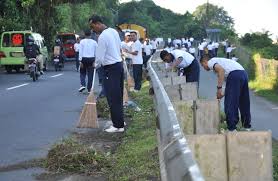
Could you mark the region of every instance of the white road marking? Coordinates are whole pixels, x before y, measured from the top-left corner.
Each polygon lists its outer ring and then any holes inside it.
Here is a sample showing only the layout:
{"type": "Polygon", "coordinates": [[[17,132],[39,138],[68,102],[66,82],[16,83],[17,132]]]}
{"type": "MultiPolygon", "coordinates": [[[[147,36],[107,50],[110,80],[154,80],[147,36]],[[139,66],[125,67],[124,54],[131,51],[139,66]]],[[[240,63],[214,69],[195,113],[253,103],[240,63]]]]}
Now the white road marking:
{"type": "Polygon", "coordinates": [[[271,108],[274,110],[278,110],[278,107],[273,107],[275,108],[271,108]]]}
{"type": "Polygon", "coordinates": [[[62,76],[64,74],[61,74],[63,73],[51,76],[52,78],[62,76]]]}
{"type": "Polygon", "coordinates": [[[11,90],[25,86],[29,84],[30,83],[26,83],[24,84],[23,84],[16,86],[5,89],[7,90],[11,90]]]}

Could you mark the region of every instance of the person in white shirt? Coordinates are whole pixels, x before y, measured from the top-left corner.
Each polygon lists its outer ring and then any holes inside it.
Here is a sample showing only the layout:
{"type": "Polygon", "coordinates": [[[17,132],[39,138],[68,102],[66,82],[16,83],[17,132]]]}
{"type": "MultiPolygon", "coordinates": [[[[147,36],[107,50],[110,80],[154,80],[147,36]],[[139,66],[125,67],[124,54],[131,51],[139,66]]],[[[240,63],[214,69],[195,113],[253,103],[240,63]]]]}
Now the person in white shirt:
{"type": "Polygon", "coordinates": [[[132,45],[131,51],[124,50],[128,53],[132,55],[133,55],[132,61],[133,63],[133,75],[135,87],[134,85],[134,91],[137,92],[141,89],[142,73],[142,66],[143,62],[142,51],[142,45],[138,39],[137,38],[137,33],[134,31],[129,34],[131,34],[131,38],[134,43],[132,45]]]}
{"type": "Polygon", "coordinates": [[[208,71],[212,70],[216,73],[218,77],[217,90],[217,99],[220,99],[225,96],[224,105],[225,112],[227,120],[228,128],[231,132],[232,131],[236,130],[236,126],[239,121],[239,117],[238,110],[240,110],[241,120],[242,124],[246,131],[250,131],[251,127],[250,101],[249,95],[248,80],[248,76],[246,72],[242,66],[238,63],[229,59],[223,58],[214,58],[210,59],[208,55],[204,55],[200,62],[204,69],[208,71]],[[223,94],[222,87],[226,77],[226,83],[225,94],[223,94]]]}
{"type": "Polygon", "coordinates": [[[192,45],[194,40],[194,39],[195,38],[191,37],[189,39],[191,43],[192,45]]]}
{"type": "Polygon", "coordinates": [[[199,43],[198,49],[199,51],[198,52],[198,56],[202,57],[204,54],[204,48],[202,44],[203,43],[199,43]]]}
{"type": "Polygon", "coordinates": [[[153,41],[152,39],[150,43],[152,47],[152,54],[154,54],[156,52],[157,48],[157,42],[155,40],[154,38],[153,41]]]}
{"type": "Polygon", "coordinates": [[[189,53],[193,56],[195,57],[195,49],[192,45],[189,49],[189,53]]]}
{"type": "Polygon", "coordinates": [[[76,42],[74,45],[75,56],[76,60],[76,71],[79,71],[79,67],[80,63],[79,60],[79,51],[80,47],[79,49],[80,45],[80,39],[81,38],[77,37],[76,42]]]}
{"type": "Polygon", "coordinates": [[[91,39],[91,32],[90,30],[86,30],[84,31],[85,35],[85,39],[82,39],[80,42],[79,51],[80,71],[80,78],[81,86],[79,90],[79,92],[83,92],[81,91],[85,90],[86,84],[85,80],[86,78],[86,73],[88,78],[87,83],[87,89],[89,93],[91,91],[93,76],[94,65],[95,59],[96,50],[97,46],[97,42],[91,39]]]}
{"type": "Polygon", "coordinates": [[[145,59],[143,63],[145,68],[147,67],[147,63],[149,60],[151,56],[152,47],[149,43],[149,41],[147,38],[146,43],[144,46],[144,48],[146,55],[145,59]]]}
{"type": "Polygon", "coordinates": [[[213,50],[213,46],[211,41],[207,46],[208,50],[208,51],[210,58],[213,58],[214,57],[213,50]]]}
{"type": "Polygon", "coordinates": [[[226,58],[229,58],[227,59],[231,58],[231,52],[237,47],[231,47],[233,46],[229,45],[228,46],[226,49],[226,58]]]}
{"type": "Polygon", "coordinates": [[[100,17],[94,14],[89,20],[91,27],[96,33],[100,34],[98,38],[98,45],[96,53],[96,66],[102,65],[104,69],[105,75],[104,82],[104,87],[110,111],[111,118],[113,125],[103,131],[111,133],[120,132],[124,132],[124,127],[123,104],[123,100],[124,78],[124,72],[122,60],[121,55],[121,41],[118,33],[114,28],[109,28],[105,25],[100,17]]]}
{"type": "Polygon", "coordinates": [[[132,67],[132,55],[129,54],[124,51],[125,50],[131,51],[131,46],[133,43],[133,41],[131,41],[130,34],[130,32],[126,32],[125,34],[125,38],[124,41],[121,42],[121,47],[124,59],[125,59],[128,69],[128,71],[131,71],[132,67]]]}
{"type": "Polygon", "coordinates": [[[160,58],[165,62],[171,65],[168,67],[171,68],[177,67],[179,70],[179,75],[183,75],[186,76],[186,82],[198,82],[199,84],[200,69],[198,61],[196,60],[194,56],[193,57],[190,53],[180,50],[174,50],[170,52],[163,50],[160,54],[160,58]]]}
{"type": "Polygon", "coordinates": [[[214,54],[216,58],[218,55],[218,53],[219,43],[217,42],[214,43],[214,49],[215,47],[214,54]]]}

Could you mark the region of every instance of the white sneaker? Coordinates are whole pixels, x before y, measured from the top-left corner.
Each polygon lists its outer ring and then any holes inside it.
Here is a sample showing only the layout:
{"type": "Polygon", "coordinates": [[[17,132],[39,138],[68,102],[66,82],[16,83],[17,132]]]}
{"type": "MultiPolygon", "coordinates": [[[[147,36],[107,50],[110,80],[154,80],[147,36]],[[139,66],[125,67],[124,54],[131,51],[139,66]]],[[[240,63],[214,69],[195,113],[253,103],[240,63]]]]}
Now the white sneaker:
{"type": "Polygon", "coordinates": [[[83,86],[81,86],[78,90],[79,92],[83,92],[86,88],[83,86]]]}
{"type": "Polygon", "coordinates": [[[117,128],[111,125],[110,127],[104,130],[105,132],[112,133],[120,132],[124,132],[124,128],[117,128]]]}

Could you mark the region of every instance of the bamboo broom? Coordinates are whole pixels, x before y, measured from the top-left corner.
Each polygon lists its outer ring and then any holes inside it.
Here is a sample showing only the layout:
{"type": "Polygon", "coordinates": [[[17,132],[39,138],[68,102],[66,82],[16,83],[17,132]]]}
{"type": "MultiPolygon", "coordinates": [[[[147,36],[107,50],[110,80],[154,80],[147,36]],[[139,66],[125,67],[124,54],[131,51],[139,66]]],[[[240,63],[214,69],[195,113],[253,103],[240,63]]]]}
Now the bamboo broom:
{"type": "Polygon", "coordinates": [[[94,95],[93,88],[94,88],[95,76],[96,69],[94,67],[93,77],[93,81],[91,91],[86,101],[80,116],[78,125],[76,126],[79,128],[99,128],[97,117],[96,100],[94,95]]]}

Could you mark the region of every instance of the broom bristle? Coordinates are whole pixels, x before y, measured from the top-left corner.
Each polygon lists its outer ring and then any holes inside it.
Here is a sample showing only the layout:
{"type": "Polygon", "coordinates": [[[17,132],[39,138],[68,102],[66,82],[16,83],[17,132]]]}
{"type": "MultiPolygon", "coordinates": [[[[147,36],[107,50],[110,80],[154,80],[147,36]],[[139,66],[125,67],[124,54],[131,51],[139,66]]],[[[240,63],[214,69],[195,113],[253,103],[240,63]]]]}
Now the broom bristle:
{"type": "Polygon", "coordinates": [[[124,89],[123,100],[123,104],[129,103],[128,102],[129,98],[128,97],[128,93],[126,88],[124,85],[124,89]]]}
{"type": "Polygon", "coordinates": [[[134,87],[134,82],[132,77],[130,76],[128,76],[127,79],[127,84],[129,89],[132,87],[134,87]]]}
{"type": "Polygon", "coordinates": [[[93,91],[89,94],[89,95],[86,101],[80,116],[79,122],[77,126],[79,128],[99,128],[99,126],[97,118],[97,114],[96,103],[93,91]]]}

